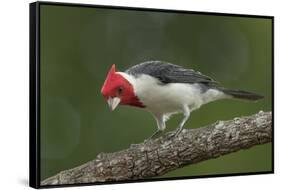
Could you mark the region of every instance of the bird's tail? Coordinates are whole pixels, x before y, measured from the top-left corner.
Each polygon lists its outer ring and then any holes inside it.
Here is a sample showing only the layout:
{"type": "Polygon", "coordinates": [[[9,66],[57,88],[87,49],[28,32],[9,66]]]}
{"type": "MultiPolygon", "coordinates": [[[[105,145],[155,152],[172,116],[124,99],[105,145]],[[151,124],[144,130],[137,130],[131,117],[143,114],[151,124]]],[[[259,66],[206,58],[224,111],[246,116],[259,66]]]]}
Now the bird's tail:
{"type": "Polygon", "coordinates": [[[254,93],[241,90],[235,90],[223,88],[219,87],[218,90],[219,90],[226,94],[227,95],[229,95],[234,98],[243,99],[252,101],[256,101],[263,98],[264,96],[254,93]]]}

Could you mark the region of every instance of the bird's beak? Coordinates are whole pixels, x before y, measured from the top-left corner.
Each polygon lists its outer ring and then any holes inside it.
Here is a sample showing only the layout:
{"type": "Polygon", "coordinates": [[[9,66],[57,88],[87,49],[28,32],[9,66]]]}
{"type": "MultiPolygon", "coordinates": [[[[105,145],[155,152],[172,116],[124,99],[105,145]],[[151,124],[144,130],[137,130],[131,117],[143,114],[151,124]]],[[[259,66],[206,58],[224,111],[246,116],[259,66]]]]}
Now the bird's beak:
{"type": "Polygon", "coordinates": [[[113,98],[109,97],[107,101],[108,104],[111,111],[112,111],[117,107],[121,100],[120,98],[116,97],[113,98]]]}

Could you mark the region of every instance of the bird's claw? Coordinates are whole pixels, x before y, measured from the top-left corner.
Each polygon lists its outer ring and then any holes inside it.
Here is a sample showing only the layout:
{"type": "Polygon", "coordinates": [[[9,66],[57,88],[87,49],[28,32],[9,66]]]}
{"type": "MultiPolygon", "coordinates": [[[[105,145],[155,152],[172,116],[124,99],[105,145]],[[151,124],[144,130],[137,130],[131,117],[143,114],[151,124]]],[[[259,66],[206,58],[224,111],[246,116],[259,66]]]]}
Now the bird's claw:
{"type": "Polygon", "coordinates": [[[178,129],[178,130],[167,133],[166,139],[167,138],[169,140],[170,140],[179,136],[179,134],[183,131],[181,130],[178,129]]]}
{"type": "Polygon", "coordinates": [[[146,139],[145,139],[143,143],[143,145],[149,145],[153,143],[154,141],[154,139],[150,138],[146,139]]]}
{"type": "Polygon", "coordinates": [[[143,143],[146,144],[150,142],[152,142],[152,138],[147,138],[149,139],[145,139],[143,143]]]}
{"type": "Polygon", "coordinates": [[[166,134],[168,135],[165,137],[169,140],[173,139],[176,135],[176,132],[172,131],[174,132],[170,132],[166,134]]]}

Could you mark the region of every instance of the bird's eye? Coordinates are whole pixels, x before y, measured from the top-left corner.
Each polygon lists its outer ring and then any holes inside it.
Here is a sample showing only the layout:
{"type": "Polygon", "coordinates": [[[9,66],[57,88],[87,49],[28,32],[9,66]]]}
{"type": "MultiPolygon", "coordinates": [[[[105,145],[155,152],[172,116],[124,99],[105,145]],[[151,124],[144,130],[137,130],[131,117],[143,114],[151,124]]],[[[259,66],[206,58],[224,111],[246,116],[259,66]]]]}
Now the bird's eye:
{"type": "Polygon", "coordinates": [[[123,90],[120,86],[117,90],[117,95],[121,95],[123,92],[123,90]]]}

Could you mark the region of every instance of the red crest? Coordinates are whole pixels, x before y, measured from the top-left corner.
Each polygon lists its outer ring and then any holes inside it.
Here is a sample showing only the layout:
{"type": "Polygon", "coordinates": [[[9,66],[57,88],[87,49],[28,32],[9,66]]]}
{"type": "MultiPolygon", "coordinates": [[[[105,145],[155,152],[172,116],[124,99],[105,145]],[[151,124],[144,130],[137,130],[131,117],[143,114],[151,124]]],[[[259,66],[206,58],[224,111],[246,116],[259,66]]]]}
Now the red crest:
{"type": "Polygon", "coordinates": [[[111,68],[108,73],[102,88],[101,91],[102,94],[106,94],[107,92],[111,90],[111,88],[113,85],[115,80],[118,76],[117,77],[115,65],[114,63],[111,67],[111,68]]]}

